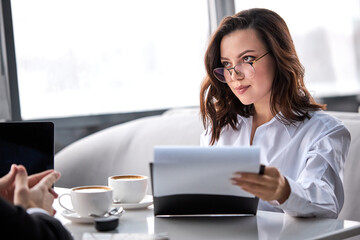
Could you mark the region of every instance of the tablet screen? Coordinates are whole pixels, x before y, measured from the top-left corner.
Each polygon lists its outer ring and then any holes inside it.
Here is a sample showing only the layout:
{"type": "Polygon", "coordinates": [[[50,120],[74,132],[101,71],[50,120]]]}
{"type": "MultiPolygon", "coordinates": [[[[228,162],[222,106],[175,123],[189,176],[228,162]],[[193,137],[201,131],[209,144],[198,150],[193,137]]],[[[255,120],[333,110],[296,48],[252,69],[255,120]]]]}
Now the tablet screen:
{"type": "Polygon", "coordinates": [[[1,177],[8,173],[12,164],[21,164],[25,166],[29,175],[35,173],[54,168],[54,124],[51,122],[4,122],[0,124],[0,177],[1,177]]]}

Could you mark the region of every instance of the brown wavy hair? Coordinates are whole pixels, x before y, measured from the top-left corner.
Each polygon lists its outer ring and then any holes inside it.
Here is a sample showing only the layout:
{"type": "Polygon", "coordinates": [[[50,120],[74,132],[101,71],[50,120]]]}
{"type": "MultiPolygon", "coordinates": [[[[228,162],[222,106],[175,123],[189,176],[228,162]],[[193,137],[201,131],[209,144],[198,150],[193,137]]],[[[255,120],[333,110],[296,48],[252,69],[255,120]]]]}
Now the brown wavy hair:
{"type": "Polygon", "coordinates": [[[275,74],[272,85],[270,101],[271,111],[281,121],[285,124],[293,124],[298,121],[302,121],[310,118],[309,111],[325,109],[325,105],[317,104],[306,88],[304,82],[304,69],[300,62],[295,49],[291,35],[285,22],[277,13],[267,9],[254,8],[242,11],[232,16],[224,18],[211,38],[204,58],[207,75],[202,82],[200,93],[200,111],[205,129],[211,126],[211,139],[210,144],[214,144],[219,138],[221,130],[228,124],[234,129],[236,129],[237,119],[238,114],[242,116],[247,117],[254,115],[255,111],[253,104],[249,105],[244,105],[233,93],[227,85],[217,80],[213,73],[213,69],[222,66],[220,59],[220,44],[223,37],[237,30],[254,29],[262,41],[270,52],[275,62],[275,74]],[[279,111],[283,114],[276,115],[279,111]]]}

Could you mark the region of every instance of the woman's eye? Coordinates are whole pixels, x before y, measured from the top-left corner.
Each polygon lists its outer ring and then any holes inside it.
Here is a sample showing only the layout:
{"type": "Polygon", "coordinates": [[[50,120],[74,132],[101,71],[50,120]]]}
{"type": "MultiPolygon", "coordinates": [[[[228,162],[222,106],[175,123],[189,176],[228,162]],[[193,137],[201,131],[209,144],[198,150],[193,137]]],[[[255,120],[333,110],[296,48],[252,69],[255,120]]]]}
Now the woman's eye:
{"type": "Polygon", "coordinates": [[[255,57],[251,56],[246,56],[244,57],[243,58],[243,62],[251,62],[255,60],[255,57]]]}
{"type": "Polygon", "coordinates": [[[231,66],[229,62],[223,62],[222,65],[226,68],[230,67],[231,66]]]}

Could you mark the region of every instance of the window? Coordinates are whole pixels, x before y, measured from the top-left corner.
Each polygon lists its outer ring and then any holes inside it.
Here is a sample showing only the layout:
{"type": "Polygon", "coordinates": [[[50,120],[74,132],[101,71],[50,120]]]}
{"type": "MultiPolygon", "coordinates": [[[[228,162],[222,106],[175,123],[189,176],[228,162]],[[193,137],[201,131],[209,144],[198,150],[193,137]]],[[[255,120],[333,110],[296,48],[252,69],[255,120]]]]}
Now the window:
{"type": "Polygon", "coordinates": [[[200,84],[205,74],[203,59],[209,34],[207,0],[195,1],[139,0],[135,1],[103,0],[15,0],[11,2],[13,19],[21,113],[23,119],[48,118],[162,109],[183,106],[198,106],[200,84]]]}
{"type": "Polygon", "coordinates": [[[358,33],[360,30],[360,10],[359,1],[355,0],[344,1],[310,0],[295,1],[275,0],[271,1],[261,0],[253,1],[235,0],[236,12],[245,9],[256,7],[267,8],[273,10],[279,14],[286,22],[292,35],[300,60],[305,68],[305,82],[310,92],[316,97],[340,96],[358,94],[360,89],[359,81],[360,73],[360,36],[358,33]]]}

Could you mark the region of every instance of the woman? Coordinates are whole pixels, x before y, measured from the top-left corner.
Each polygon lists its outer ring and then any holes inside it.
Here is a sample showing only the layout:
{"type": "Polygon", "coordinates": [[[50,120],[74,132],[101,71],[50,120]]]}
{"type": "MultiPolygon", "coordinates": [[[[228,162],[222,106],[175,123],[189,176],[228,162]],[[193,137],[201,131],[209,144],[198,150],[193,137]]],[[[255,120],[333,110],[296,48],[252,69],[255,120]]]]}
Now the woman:
{"type": "Polygon", "coordinates": [[[201,101],[200,105],[203,122],[206,130],[201,137],[202,146],[248,146],[253,145],[261,148],[261,162],[266,166],[264,175],[235,172],[230,182],[260,198],[258,209],[284,212],[294,216],[308,217],[313,216],[337,218],[344,201],[342,178],[344,162],[350,142],[350,134],[342,123],[324,112],[324,106],[316,103],[304,85],[304,70],[298,59],[293,42],[286,24],[282,18],[274,12],[266,9],[252,9],[242,11],[231,17],[224,18],[211,40],[205,55],[205,63],[207,74],[202,84],[200,95],[201,101]]]}

